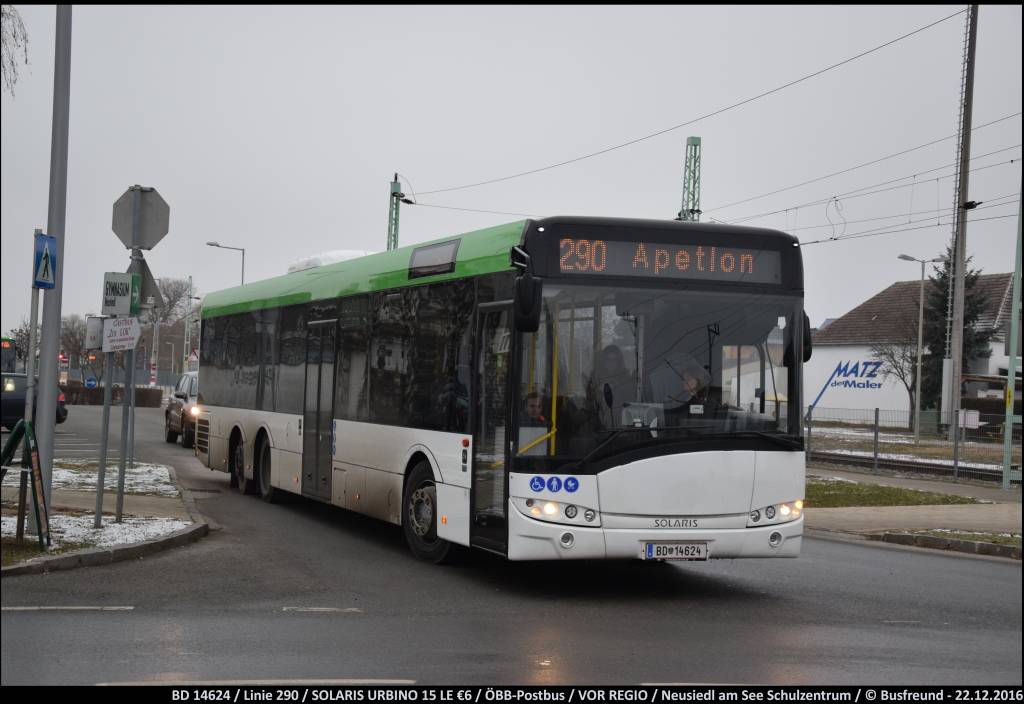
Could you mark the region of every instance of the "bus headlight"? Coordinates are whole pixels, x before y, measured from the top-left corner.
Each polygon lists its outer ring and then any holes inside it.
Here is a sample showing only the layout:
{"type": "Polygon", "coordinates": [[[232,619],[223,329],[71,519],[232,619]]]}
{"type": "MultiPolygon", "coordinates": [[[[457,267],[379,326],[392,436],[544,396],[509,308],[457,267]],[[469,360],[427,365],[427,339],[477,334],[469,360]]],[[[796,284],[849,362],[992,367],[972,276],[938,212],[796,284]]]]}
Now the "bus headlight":
{"type": "Polygon", "coordinates": [[[747,526],[750,527],[783,523],[792,521],[800,517],[802,513],[804,502],[800,500],[771,505],[751,510],[748,519],[747,526]]]}
{"type": "Polygon", "coordinates": [[[547,522],[586,526],[600,526],[600,520],[595,510],[574,504],[569,504],[551,500],[511,498],[513,505],[523,514],[531,518],[547,522]]]}

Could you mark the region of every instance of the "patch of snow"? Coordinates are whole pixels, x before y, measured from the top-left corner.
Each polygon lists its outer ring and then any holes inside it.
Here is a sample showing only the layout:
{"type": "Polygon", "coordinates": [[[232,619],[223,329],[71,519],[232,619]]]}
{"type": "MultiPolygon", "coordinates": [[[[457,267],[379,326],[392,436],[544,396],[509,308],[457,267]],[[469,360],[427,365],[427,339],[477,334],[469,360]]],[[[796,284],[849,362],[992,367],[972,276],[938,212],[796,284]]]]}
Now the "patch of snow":
{"type": "MultiPolygon", "coordinates": [[[[59,547],[62,542],[83,543],[98,547],[108,547],[145,541],[183,529],[191,524],[183,520],[164,518],[125,518],[121,524],[115,523],[112,517],[104,516],[101,529],[93,529],[93,516],[76,516],[55,514],[50,516],[51,539],[54,547],[59,547]]],[[[16,518],[12,516],[3,516],[0,526],[4,534],[14,535],[16,531],[16,518]]]]}
{"type": "Polygon", "coordinates": [[[807,478],[815,481],[832,482],[838,482],[856,484],[860,482],[842,477],[834,476],[819,475],[813,474],[808,474],[807,478]]]}
{"type": "MultiPolygon", "coordinates": [[[[162,496],[177,496],[179,491],[170,478],[169,467],[165,465],[137,462],[134,468],[126,465],[124,486],[126,494],[154,494],[162,496]]],[[[99,469],[94,466],[96,460],[56,459],[54,463],[52,488],[76,491],[95,491],[99,469]]],[[[104,478],[105,492],[117,492],[118,464],[107,465],[104,478]]],[[[19,481],[19,472],[8,472],[3,481],[4,486],[17,486],[19,481]]]]}
{"type": "MultiPolygon", "coordinates": [[[[913,461],[931,464],[937,464],[953,466],[953,460],[926,458],[910,454],[892,453],[879,453],[878,458],[883,459],[906,461],[913,461]]],[[[826,451],[831,454],[840,454],[871,459],[874,455],[869,452],[837,449],[830,449],[826,451]]],[[[1002,470],[1002,465],[959,461],[959,467],[998,470],[1002,470]]]]}

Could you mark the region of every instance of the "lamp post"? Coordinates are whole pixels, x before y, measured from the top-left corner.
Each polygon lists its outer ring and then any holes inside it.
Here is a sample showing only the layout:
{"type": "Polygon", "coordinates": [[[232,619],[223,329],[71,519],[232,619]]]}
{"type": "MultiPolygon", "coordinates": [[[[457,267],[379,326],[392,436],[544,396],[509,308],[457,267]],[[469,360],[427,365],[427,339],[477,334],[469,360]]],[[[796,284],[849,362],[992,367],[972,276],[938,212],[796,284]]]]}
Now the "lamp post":
{"type": "Polygon", "coordinates": [[[171,370],[172,375],[174,374],[175,358],[175,343],[172,341],[166,341],[165,344],[170,345],[172,349],[171,358],[170,357],[171,363],[171,370]]]}
{"type": "Polygon", "coordinates": [[[926,263],[942,262],[944,258],[936,258],[928,260],[923,260],[901,253],[898,258],[905,261],[912,261],[921,263],[921,273],[919,293],[919,315],[916,370],[915,379],[915,401],[914,432],[915,444],[919,443],[920,431],[920,411],[921,403],[920,399],[921,379],[922,353],[923,318],[924,279],[926,263]]]}
{"type": "Polygon", "coordinates": [[[241,282],[244,286],[244,271],[245,249],[243,248],[234,247],[222,245],[215,241],[211,241],[206,243],[209,246],[239,251],[242,253],[242,261],[241,282]]]}

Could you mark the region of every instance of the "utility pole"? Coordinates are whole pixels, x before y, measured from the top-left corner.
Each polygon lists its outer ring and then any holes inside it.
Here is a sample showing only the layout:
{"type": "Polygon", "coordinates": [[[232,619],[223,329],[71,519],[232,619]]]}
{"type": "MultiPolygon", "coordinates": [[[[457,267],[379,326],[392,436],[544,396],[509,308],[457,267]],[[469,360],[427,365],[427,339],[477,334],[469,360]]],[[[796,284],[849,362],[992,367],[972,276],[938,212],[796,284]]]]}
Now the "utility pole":
{"type": "Polygon", "coordinates": [[[950,440],[956,430],[954,421],[961,407],[961,389],[963,346],[966,252],[966,212],[976,204],[967,202],[968,193],[975,55],[977,28],[978,5],[971,5],[969,11],[966,50],[963,72],[960,134],[956,198],[954,206],[954,231],[953,235],[954,265],[951,275],[952,297],[952,314],[947,337],[947,354],[949,373],[944,389],[946,394],[944,406],[948,413],[950,440]]]}
{"type": "Polygon", "coordinates": [[[190,274],[188,278],[189,284],[185,323],[183,346],[183,360],[180,367],[183,373],[187,370],[188,357],[191,351],[191,323],[192,301],[193,293],[192,278],[190,274]]]}
{"type": "Polygon", "coordinates": [[[390,185],[389,210],[388,218],[387,251],[397,249],[398,244],[400,205],[401,201],[404,197],[401,188],[397,173],[395,173],[394,178],[390,185]]]}
{"type": "Polygon", "coordinates": [[[54,287],[45,294],[42,320],[39,365],[39,385],[36,434],[39,452],[45,504],[50,506],[58,378],[57,364],[60,342],[62,284],[64,265],[69,130],[72,9],[70,5],[58,5],[56,9],[55,53],[47,234],[57,239],[58,265],[54,273],[54,287]]]}
{"type": "Polygon", "coordinates": [[[1013,279],[1012,299],[1010,324],[1007,328],[1007,353],[1009,358],[1007,368],[1007,383],[1005,391],[1004,449],[1002,485],[1003,490],[1010,490],[1010,473],[1012,450],[1013,426],[1021,424],[1021,415],[1014,414],[1014,402],[1016,383],[1017,359],[1021,354],[1018,344],[1020,329],[1022,258],[1022,215],[1024,215],[1023,205],[1019,200],[1018,219],[1018,232],[1016,245],[1015,268],[1013,279]]]}
{"type": "Polygon", "coordinates": [[[675,220],[698,222],[701,213],[700,204],[700,173],[701,151],[701,137],[692,136],[687,138],[683,180],[683,188],[681,208],[675,220]]]}

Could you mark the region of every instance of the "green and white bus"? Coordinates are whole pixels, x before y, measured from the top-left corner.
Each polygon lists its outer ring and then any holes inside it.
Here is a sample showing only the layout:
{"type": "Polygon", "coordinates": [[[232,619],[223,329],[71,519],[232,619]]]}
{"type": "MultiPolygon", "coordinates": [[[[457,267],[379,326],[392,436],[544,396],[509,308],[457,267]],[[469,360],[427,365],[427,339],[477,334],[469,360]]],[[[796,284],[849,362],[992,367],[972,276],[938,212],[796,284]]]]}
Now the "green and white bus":
{"type": "Polygon", "coordinates": [[[674,221],[557,217],[522,221],[287,274],[210,294],[203,300],[197,456],[209,468],[230,473],[232,485],[271,503],[286,491],[400,525],[415,556],[442,562],[456,545],[478,547],[514,560],[627,558],[697,560],[744,557],[796,557],[800,552],[805,465],[801,417],[801,366],[810,354],[809,327],[804,313],[801,251],[795,238],[777,231],[674,221]]]}

